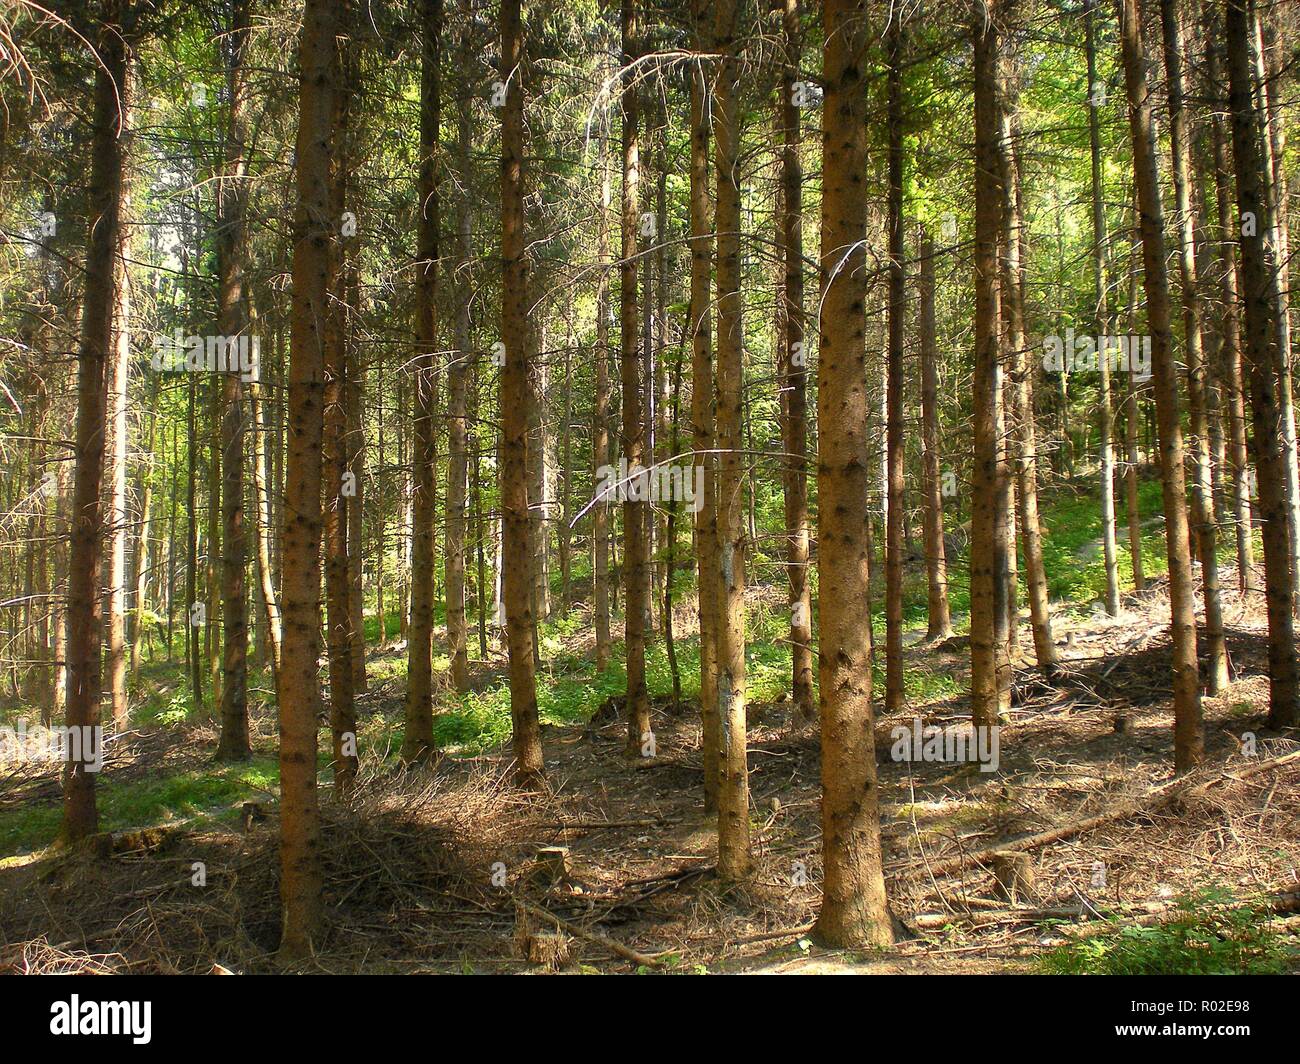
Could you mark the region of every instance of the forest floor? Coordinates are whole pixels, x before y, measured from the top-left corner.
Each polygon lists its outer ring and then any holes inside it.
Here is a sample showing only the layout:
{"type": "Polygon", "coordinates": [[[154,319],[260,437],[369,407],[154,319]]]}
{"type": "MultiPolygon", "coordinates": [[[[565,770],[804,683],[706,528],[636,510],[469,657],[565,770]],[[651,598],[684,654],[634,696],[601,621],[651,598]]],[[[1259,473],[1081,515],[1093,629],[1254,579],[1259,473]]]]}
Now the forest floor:
{"type": "MultiPolygon", "coordinates": [[[[724,887],[713,877],[716,827],[703,813],[698,703],[655,698],[656,757],[629,763],[616,700],[589,704],[574,722],[543,726],[549,792],[523,796],[508,786],[509,746],[503,742],[420,771],[398,772],[391,757],[370,758],[354,800],[344,805],[322,787],[329,934],[310,970],[337,972],[645,971],[700,972],[1009,972],[1089,968],[1127,936],[1167,936],[1150,949],[1179,949],[1201,934],[1220,944],[1237,936],[1246,911],[1251,958],[1281,969],[1294,966],[1300,891],[1300,740],[1268,732],[1263,605],[1228,591],[1224,608],[1235,680],[1220,697],[1205,700],[1207,764],[1188,779],[1173,781],[1167,600],[1160,583],[1126,597],[1118,618],[1062,609],[1054,617],[1063,675],[1048,685],[1032,666],[1028,626],[996,773],[974,764],[893,760],[894,725],[951,724],[967,712],[968,641],[963,637],[906,648],[910,708],[903,717],[876,721],[887,882],[901,942],[889,951],[823,951],[808,935],[820,898],[819,752],[815,729],[796,727],[784,695],[751,704],[749,734],[754,874],[742,887],[724,887]],[[1035,884],[1012,903],[991,876],[991,850],[1027,853],[1035,884]],[[536,858],[545,846],[568,849],[564,876],[536,858]],[[1077,823],[1109,812],[1114,819],[1092,826],[1077,823]]],[[[14,844],[35,818],[43,834],[58,821],[58,779],[48,771],[0,780],[0,835],[13,855],[0,863],[0,971],[271,971],[278,927],[274,714],[264,703],[255,721],[257,755],[251,764],[214,767],[212,726],[153,722],[121,737],[105,769],[106,826],[124,826],[81,853],[14,844]]],[[[391,736],[402,720],[401,684],[377,680],[360,702],[369,733],[391,736]]],[[[574,633],[565,648],[579,660],[589,647],[574,633]]],[[[375,674],[400,650],[372,654],[375,674]]]]}

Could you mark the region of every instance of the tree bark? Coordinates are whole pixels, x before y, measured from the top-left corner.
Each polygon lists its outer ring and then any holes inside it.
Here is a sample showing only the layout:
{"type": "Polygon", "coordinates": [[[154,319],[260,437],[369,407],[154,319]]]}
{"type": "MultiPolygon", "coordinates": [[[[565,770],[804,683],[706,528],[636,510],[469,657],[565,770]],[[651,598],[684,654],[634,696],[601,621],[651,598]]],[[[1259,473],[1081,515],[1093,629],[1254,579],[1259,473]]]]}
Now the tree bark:
{"type": "Polygon", "coordinates": [[[1155,130],[1146,68],[1147,58],[1141,32],[1138,0],[1117,0],[1143,254],[1143,273],[1152,350],[1151,358],[1161,466],[1170,593],[1175,727],[1175,771],[1189,771],[1203,757],[1203,731],[1198,677],[1197,640],[1188,527],[1182,431],[1179,418],[1177,380],[1171,341],[1169,297],[1164,232],[1164,217],[1159,185],[1155,130]]]}
{"type": "Polygon", "coordinates": [[[864,325],[866,206],[861,186],[866,169],[864,60],[867,45],[866,0],[823,0],[824,62],[821,239],[822,290],[818,372],[818,422],[819,711],[821,724],[822,834],[823,881],[821,906],[813,933],[828,946],[844,948],[888,946],[893,938],[882,869],[872,702],[872,647],[868,588],[870,540],[863,534],[870,520],[864,325]]]}

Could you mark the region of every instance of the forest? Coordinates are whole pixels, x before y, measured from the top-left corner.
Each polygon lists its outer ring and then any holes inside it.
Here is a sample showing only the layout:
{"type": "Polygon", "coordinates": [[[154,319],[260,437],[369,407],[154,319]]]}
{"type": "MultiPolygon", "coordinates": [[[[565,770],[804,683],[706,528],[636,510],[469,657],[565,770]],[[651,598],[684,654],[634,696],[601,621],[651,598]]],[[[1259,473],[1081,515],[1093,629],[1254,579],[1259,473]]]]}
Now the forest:
{"type": "MultiPolygon", "coordinates": [[[[1300,3],[1290,0],[84,0],[5,0],[0,7],[0,974],[919,974],[1274,975],[1300,972],[1300,530],[1289,217],[1300,204],[1300,3]]],[[[55,1011],[51,1033],[101,1033],[82,1026],[55,1011]]]]}

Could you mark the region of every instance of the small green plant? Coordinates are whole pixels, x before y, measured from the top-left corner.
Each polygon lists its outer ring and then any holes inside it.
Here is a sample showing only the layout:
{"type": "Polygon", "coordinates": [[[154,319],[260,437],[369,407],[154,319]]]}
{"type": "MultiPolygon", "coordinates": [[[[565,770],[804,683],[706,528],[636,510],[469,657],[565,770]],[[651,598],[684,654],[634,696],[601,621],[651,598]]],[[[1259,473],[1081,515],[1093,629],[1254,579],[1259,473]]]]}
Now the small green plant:
{"type": "Polygon", "coordinates": [[[1045,971],[1052,974],[1097,974],[1120,975],[1175,974],[1225,975],[1230,974],[1281,974],[1295,958],[1264,907],[1258,903],[1238,904],[1229,892],[1211,889],[1177,900],[1177,918],[1154,926],[1125,925],[1116,917],[1113,928],[1054,949],[1041,961],[1045,971]]]}

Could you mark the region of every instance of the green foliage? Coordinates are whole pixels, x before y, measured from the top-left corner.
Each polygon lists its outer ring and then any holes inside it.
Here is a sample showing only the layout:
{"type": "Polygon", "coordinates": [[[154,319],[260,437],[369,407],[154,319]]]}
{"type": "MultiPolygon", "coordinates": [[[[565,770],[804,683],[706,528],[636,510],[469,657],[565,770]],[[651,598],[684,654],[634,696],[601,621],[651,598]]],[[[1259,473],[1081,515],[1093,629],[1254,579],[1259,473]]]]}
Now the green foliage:
{"type": "Polygon", "coordinates": [[[1178,900],[1176,919],[1149,927],[1124,923],[1115,917],[1112,929],[1067,944],[1049,953],[1042,961],[1044,971],[1055,974],[1149,975],[1158,974],[1213,975],[1244,974],[1281,974],[1297,959],[1260,903],[1238,904],[1229,891],[1211,888],[1178,900]]]}

